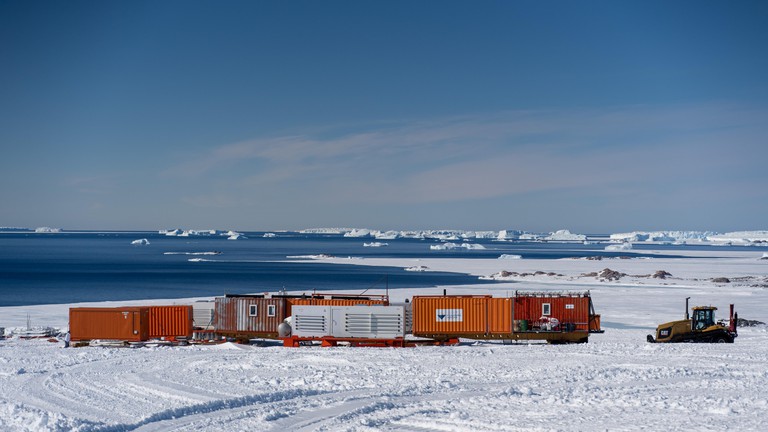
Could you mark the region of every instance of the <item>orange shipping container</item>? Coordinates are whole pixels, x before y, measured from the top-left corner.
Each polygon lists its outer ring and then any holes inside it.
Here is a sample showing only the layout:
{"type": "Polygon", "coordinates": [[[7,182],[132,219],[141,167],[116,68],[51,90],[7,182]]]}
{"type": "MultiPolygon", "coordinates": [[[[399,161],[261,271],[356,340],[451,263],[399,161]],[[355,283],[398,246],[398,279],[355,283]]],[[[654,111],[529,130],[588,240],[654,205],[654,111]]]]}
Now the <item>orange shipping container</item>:
{"type": "Polygon", "coordinates": [[[509,298],[489,298],[489,332],[495,334],[507,334],[512,332],[512,315],[513,299],[509,298]]]}
{"type": "Polygon", "coordinates": [[[149,337],[149,307],[119,307],[117,308],[70,308],[69,315],[70,337],[72,341],[79,341],[99,339],[130,341],[146,341],[149,337]]]}
{"type": "Polygon", "coordinates": [[[149,311],[149,338],[166,338],[191,337],[193,328],[193,309],[191,305],[176,305],[172,306],[150,306],[149,311]]]}
{"type": "Polygon", "coordinates": [[[413,335],[449,335],[474,336],[488,334],[493,329],[502,331],[511,332],[511,310],[504,314],[504,302],[489,296],[414,296],[412,304],[413,314],[413,335]]]}
{"type": "Polygon", "coordinates": [[[337,306],[358,306],[362,305],[366,306],[385,305],[389,304],[388,299],[367,299],[369,298],[361,299],[349,299],[319,298],[313,298],[288,298],[288,309],[287,314],[289,317],[292,313],[292,306],[297,305],[337,306]]]}

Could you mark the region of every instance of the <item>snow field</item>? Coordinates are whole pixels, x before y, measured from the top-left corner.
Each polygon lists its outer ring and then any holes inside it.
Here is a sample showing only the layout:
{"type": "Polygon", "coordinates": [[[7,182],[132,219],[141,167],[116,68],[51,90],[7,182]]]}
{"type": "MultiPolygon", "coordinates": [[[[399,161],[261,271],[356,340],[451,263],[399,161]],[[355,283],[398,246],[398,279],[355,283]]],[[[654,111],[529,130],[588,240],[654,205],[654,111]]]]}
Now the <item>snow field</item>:
{"type": "Polygon", "coordinates": [[[124,349],[96,348],[61,349],[61,344],[13,339],[2,342],[0,424],[2,430],[104,431],[149,430],[317,430],[340,431],[407,430],[634,430],[638,429],[675,430],[697,426],[713,430],[765,430],[768,399],[763,390],[768,384],[768,331],[764,328],[745,329],[735,344],[647,345],[643,330],[612,330],[581,345],[511,344],[480,342],[451,347],[424,347],[401,349],[304,347],[296,349],[233,345],[124,349]]]}

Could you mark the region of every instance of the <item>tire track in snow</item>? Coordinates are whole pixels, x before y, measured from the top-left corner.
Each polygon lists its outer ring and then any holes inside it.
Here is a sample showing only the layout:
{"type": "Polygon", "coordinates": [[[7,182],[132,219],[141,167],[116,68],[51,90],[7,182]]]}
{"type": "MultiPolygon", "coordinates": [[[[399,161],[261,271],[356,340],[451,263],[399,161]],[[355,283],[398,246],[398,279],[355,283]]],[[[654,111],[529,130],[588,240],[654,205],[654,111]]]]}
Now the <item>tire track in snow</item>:
{"type": "Polygon", "coordinates": [[[131,424],[107,425],[85,430],[96,432],[116,432],[139,431],[143,432],[169,430],[177,430],[184,425],[195,421],[202,417],[208,419],[225,416],[229,411],[248,409],[258,406],[273,404],[299,398],[304,398],[319,395],[324,392],[309,390],[294,390],[290,391],[276,392],[267,394],[251,395],[223,400],[216,400],[204,403],[160,411],[138,422],[131,424]]]}

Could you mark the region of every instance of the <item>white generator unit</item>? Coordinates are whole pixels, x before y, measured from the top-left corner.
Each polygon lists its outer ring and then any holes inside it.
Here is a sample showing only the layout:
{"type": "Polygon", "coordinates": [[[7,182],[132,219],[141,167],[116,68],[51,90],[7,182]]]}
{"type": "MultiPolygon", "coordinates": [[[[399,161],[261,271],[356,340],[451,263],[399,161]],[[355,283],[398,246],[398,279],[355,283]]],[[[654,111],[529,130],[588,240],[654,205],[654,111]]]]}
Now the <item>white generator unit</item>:
{"type": "Polygon", "coordinates": [[[292,335],[299,337],[319,337],[382,339],[393,339],[405,336],[405,308],[401,306],[311,306],[297,305],[292,307],[292,335]]]}
{"type": "Polygon", "coordinates": [[[215,302],[213,301],[201,300],[192,303],[193,309],[193,327],[199,329],[213,330],[213,325],[215,302]]]}

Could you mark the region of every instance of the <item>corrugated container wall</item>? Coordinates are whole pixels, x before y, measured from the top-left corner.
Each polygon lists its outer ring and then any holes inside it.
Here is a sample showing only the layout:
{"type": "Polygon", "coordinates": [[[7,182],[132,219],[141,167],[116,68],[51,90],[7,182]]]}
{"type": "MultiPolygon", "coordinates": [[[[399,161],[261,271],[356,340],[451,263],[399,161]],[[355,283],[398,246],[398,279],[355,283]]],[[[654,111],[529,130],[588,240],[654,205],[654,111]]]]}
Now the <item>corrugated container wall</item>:
{"type": "Polygon", "coordinates": [[[541,321],[542,317],[555,318],[563,325],[568,323],[576,325],[575,329],[587,331],[589,323],[589,315],[590,297],[584,296],[517,296],[514,300],[514,320],[527,320],[529,323],[534,324],[541,321]]]}
{"type": "Polygon", "coordinates": [[[292,305],[305,305],[328,306],[361,306],[388,305],[388,300],[380,299],[355,299],[311,298],[288,298],[288,307],[287,316],[292,315],[292,305]]]}
{"type": "Polygon", "coordinates": [[[164,338],[191,337],[193,326],[193,307],[190,305],[175,305],[171,306],[150,306],[149,311],[149,324],[150,322],[149,335],[150,338],[164,338]]]}
{"type": "Polygon", "coordinates": [[[70,308],[69,315],[70,338],[74,341],[101,339],[131,341],[146,341],[149,337],[149,307],[121,307],[117,308],[70,308]]]}
{"type": "Polygon", "coordinates": [[[506,334],[512,332],[512,313],[513,299],[509,298],[490,298],[488,307],[489,313],[489,333],[496,334],[506,334]]]}
{"type": "Polygon", "coordinates": [[[413,315],[413,331],[414,335],[423,334],[443,334],[470,335],[485,334],[488,329],[488,307],[491,296],[437,296],[433,297],[421,296],[414,296],[412,301],[413,315]]]}
{"type": "Polygon", "coordinates": [[[227,335],[259,336],[266,337],[277,337],[277,326],[284,320],[287,306],[286,298],[232,297],[217,297],[215,301],[214,325],[216,332],[227,335]]]}

